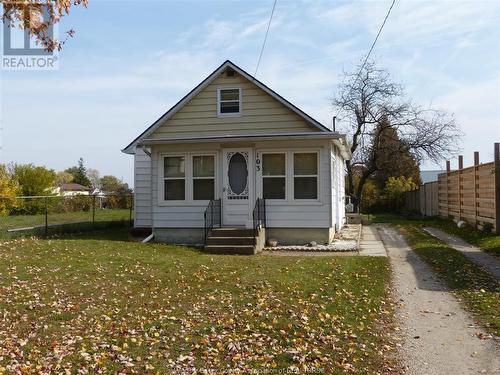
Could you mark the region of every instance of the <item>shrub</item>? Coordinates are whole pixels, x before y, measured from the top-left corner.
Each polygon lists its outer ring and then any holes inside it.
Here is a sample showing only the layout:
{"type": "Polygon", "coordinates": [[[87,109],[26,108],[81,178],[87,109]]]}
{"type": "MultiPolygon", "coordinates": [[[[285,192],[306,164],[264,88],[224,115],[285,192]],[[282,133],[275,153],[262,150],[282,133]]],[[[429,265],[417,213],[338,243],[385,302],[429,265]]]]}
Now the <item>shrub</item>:
{"type": "Polygon", "coordinates": [[[493,229],[493,225],[492,224],[488,222],[489,223],[484,223],[483,226],[482,230],[485,234],[489,234],[491,233],[493,229]]]}

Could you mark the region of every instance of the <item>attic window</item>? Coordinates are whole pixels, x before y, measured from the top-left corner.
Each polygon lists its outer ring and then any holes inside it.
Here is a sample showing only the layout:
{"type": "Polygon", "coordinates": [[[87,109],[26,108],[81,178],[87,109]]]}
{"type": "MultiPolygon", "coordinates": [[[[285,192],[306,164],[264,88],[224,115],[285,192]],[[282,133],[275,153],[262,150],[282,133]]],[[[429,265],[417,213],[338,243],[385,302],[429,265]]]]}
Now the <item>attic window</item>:
{"type": "Polygon", "coordinates": [[[237,116],[241,114],[241,88],[219,88],[217,97],[218,101],[217,107],[218,115],[222,117],[227,116],[237,116]]]}

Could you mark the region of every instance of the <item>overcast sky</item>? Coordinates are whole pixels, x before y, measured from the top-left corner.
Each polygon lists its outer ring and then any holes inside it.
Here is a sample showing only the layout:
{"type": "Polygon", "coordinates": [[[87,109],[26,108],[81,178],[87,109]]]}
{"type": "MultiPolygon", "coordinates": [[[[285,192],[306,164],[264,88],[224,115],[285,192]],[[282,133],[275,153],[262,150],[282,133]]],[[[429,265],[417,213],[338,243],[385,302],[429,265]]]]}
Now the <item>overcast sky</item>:
{"type": "MultiPolygon", "coordinates": [[[[60,25],[60,32],[72,27],[78,32],[61,51],[59,71],[1,71],[1,162],[35,163],[59,170],[75,164],[80,155],[89,167],[99,169],[102,174],[113,174],[132,184],[133,178],[132,157],[119,151],[225,60],[230,59],[250,73],[254,71],[273,1],[112,1],[90,0],[88,9],[75,9],[60,25]]],[[[493,160],[493,141],[500,142],[500,1],[410,1],[398,0],[372,54],[381,67],[387,68],[394,80],[404,85],[408,96],[419,104],[447,110],[454,113],[466,136],[463,150],[466,164],[471,164],[473,151],[480,150],[482,162],[493,160]]],[[[280,94],[329,127],[333,113],[330,104],[342,71],[351,69],[367,53],[392,0],[362,2],[326,1],[278,1],[267,44],[257,77],[280,94]]],[[[427,163],[426,169],[437,167],[427,163]]]]}

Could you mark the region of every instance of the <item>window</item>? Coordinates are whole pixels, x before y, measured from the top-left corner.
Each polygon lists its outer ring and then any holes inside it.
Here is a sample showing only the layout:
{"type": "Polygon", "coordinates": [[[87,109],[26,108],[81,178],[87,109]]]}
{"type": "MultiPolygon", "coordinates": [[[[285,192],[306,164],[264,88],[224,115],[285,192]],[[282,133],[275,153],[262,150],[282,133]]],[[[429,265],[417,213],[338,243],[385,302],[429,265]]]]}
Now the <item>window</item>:
{"type": "Polygon", "coordinates": [[[239,115],[241,112],[241,90],[238,88],[229,88],[225,89],[218,89],[218,115],[221,116],[239,115]]]}
{"type": "Polygon", "coordinates": [[[294,199],[318,199],[318,160],[317,153],[294,153],[294,199]]]}
{"type": "Polygon", "coordinates": [[[286,199],[286,169],[285,164],[286,154],[282,153],[276,153],[274,154],[263,154],[262,158],[263,166],[262,179],[263,177],[263,199],[286,199]]]}
{"type": "Polygon", "coordinates": [[[168,201],[171,200],[185,200],[185,156],[176,156],[174,157],[164,157],[164,200],[168,201]]]}
{"type": "Polygon", "coordinates": [[[209,200],[214,199],[215,176],[214,155],[207,155],[205,156],[193,156],[192,160],[193,166],[193,200],[209,200]]]}
{"type": "Polygon", "coordinates": [[[159,179],[160,184],[159,189],[163,189],[163,193],[159,192],[160,202],[175,202],[176,205],[180,201],[187,203],[210,200],[215,198],[215,173],[216,175],[215,154],[205,154],[205,155],[185,153],[180,155],[163,156],[163,165],[159,167],[163,169],[163,180],[159,179]]]}

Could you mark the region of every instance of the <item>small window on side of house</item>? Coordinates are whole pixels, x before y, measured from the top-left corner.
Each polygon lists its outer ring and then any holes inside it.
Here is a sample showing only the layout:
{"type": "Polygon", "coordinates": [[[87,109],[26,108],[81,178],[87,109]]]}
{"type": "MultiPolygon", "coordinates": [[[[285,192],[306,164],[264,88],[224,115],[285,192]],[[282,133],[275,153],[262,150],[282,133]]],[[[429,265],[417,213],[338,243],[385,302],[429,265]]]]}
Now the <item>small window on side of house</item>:
{"type": "Polygon", "coordinates": [[[241,90],[238,88],[219,88],[218,91],[218,101],[217,106],[218,116],[236,116],[241,114],[241,90]]]}

